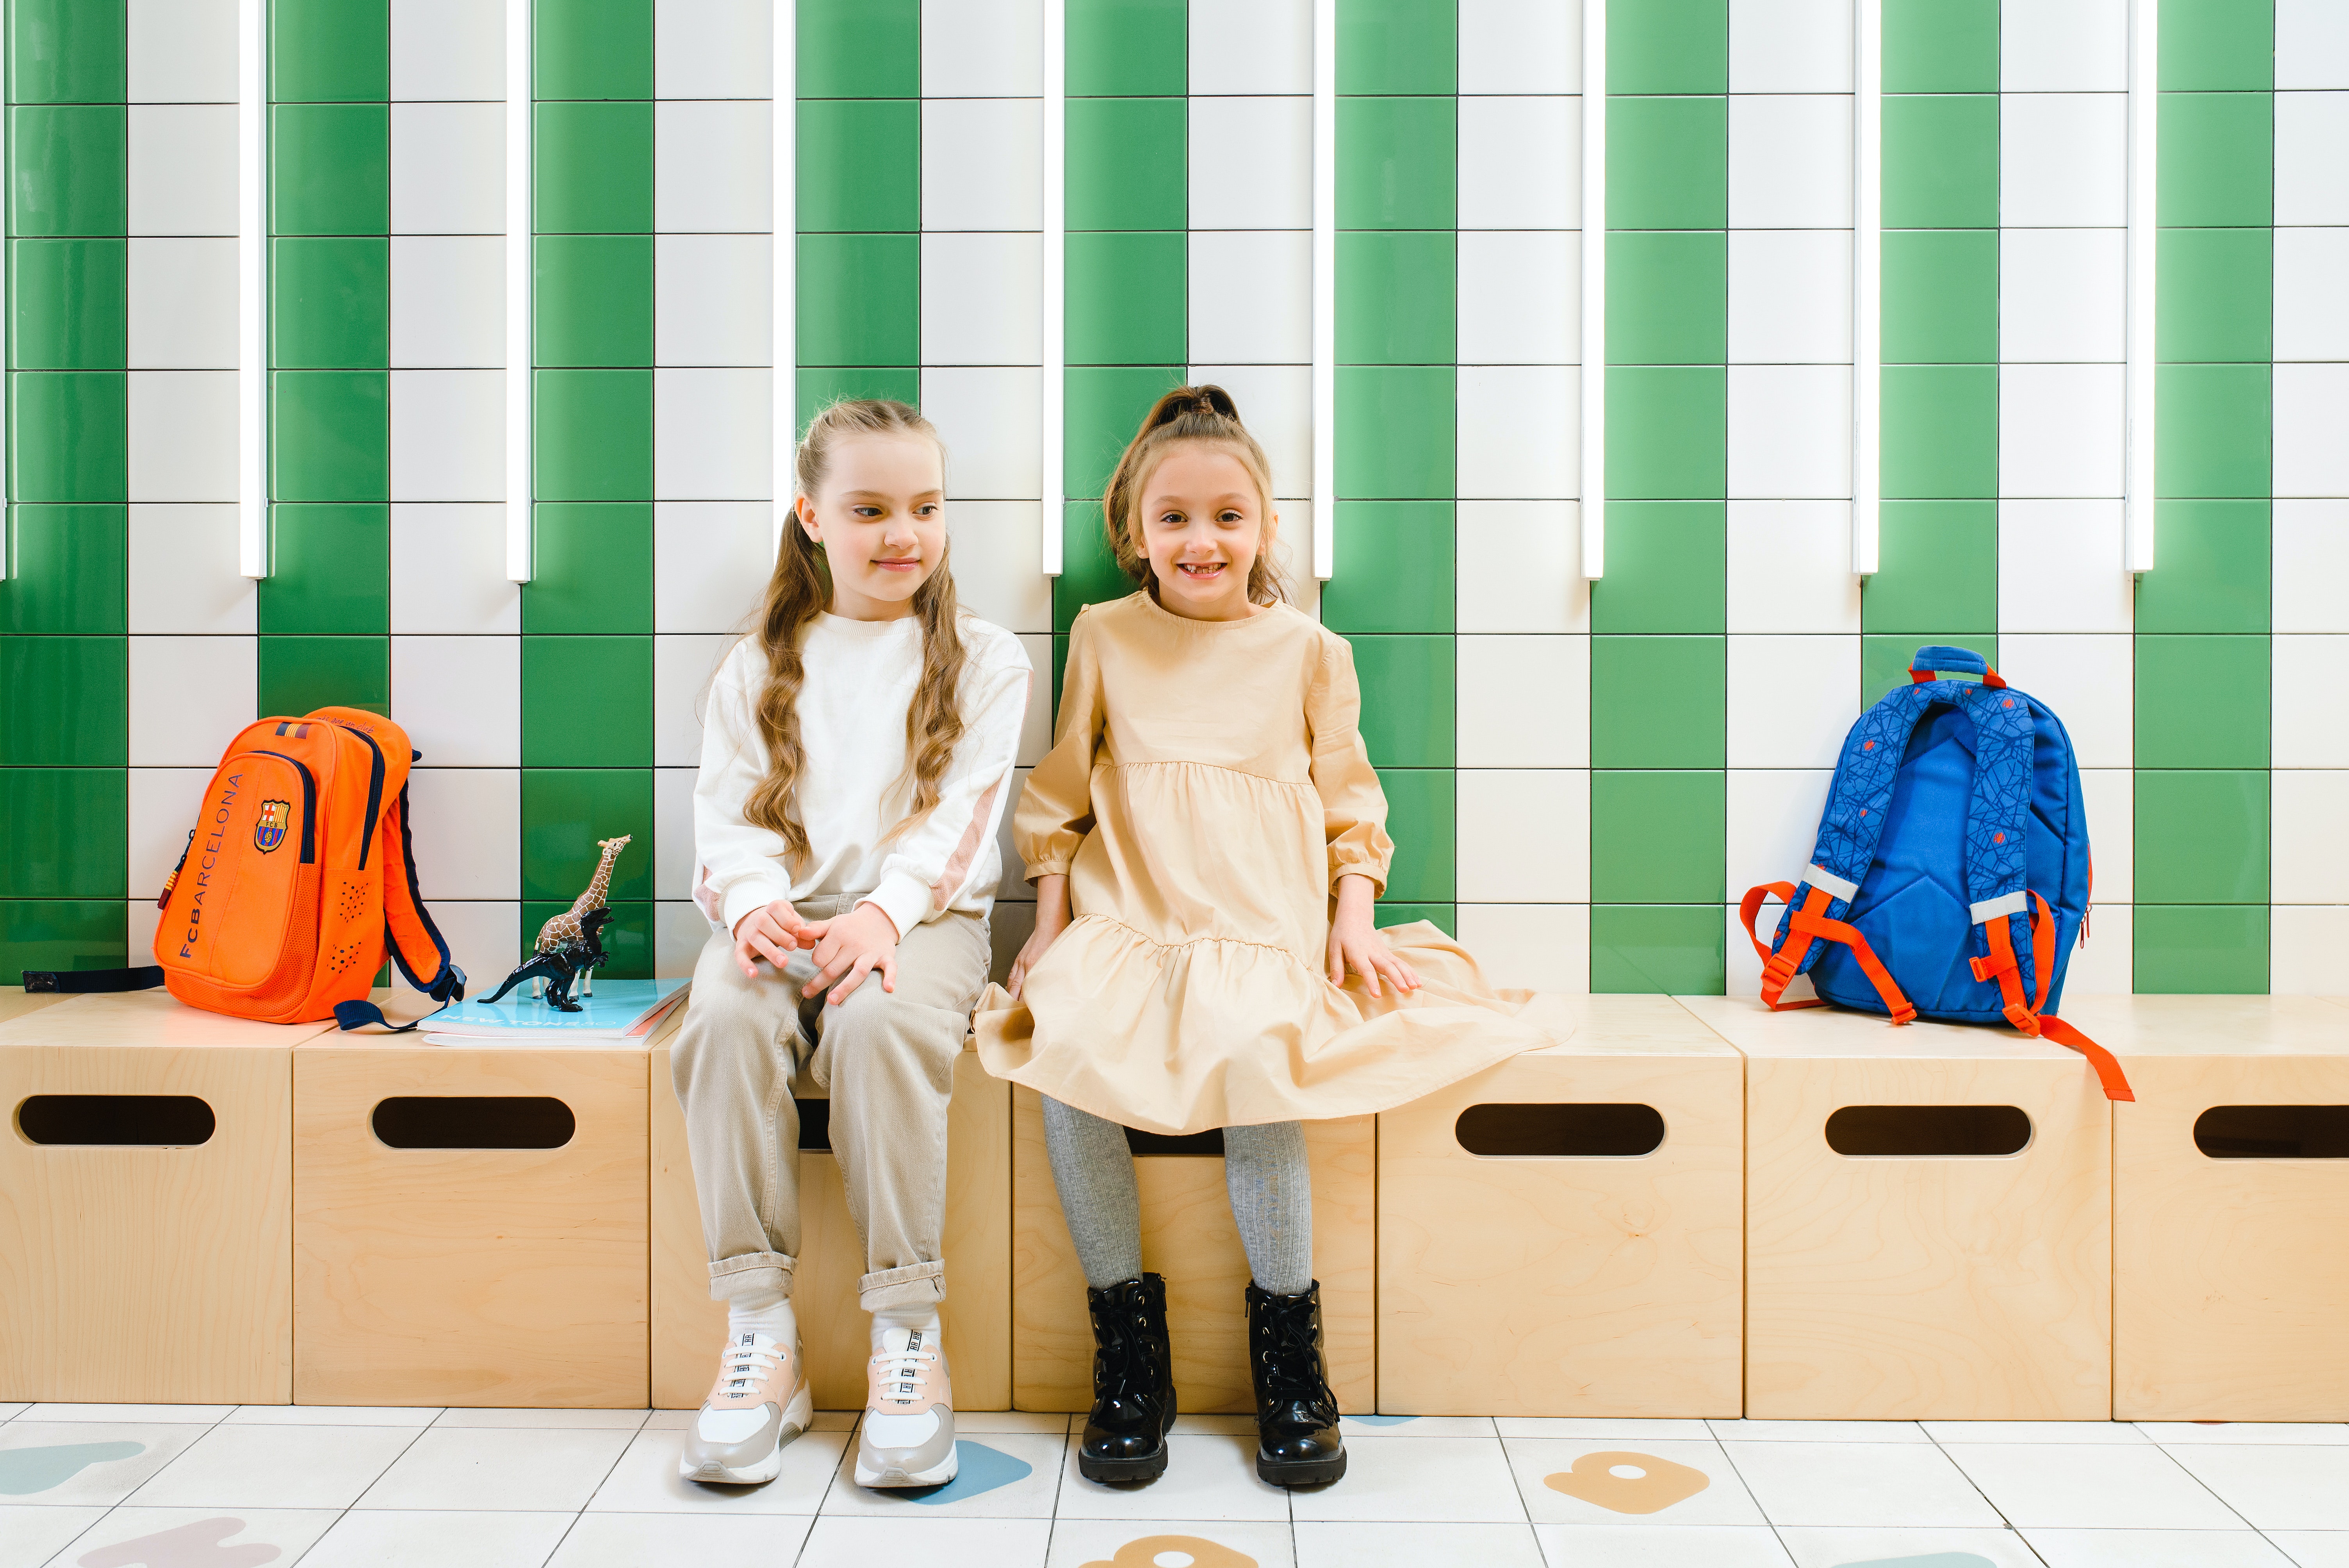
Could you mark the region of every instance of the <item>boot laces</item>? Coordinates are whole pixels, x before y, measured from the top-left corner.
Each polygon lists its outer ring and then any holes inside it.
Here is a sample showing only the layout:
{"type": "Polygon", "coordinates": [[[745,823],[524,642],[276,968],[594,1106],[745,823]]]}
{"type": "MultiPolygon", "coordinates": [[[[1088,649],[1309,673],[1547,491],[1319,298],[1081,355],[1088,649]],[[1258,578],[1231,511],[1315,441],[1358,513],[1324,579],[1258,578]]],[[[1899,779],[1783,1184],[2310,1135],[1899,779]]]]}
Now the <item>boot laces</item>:
{"type": "Polygon", "coordinates": [[[1269,1344],[1263,1354],[1267,1401],[1276,1406],[1303,1406],[1323,1425],[1334,1425],[1338,1419],[1333,1396],[1320,1372],[1319,1356],[1309,1316],[1302,1313],[1274,1313],[1266,1324],[1269,1344]]]}
{"type": "Polygon", "coordinates": [[[1153,1392],[1147,1382],[1147,1355],[1144,1345],[1147,1309],[1138,1305],[1096,1312],[1095,1397],[1128,1397],[1153,1392]]]}

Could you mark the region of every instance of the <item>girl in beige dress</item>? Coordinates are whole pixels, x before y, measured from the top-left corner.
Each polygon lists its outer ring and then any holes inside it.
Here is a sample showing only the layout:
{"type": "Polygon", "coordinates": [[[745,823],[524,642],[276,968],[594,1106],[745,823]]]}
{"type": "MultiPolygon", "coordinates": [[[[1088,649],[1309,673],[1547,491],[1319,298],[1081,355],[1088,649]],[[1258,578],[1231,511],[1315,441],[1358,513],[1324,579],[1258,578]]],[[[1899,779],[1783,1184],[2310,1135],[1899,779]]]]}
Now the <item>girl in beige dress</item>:
{"type": "Polygon", "coordinates": [[[1140,593],[1081,612],[1071,629],[1054,748],[1031,776],[1015,816],[1015,842],[1038,892],[1038,923],[1002,990],[990,987],[975,1022],[988,1071],[1040,1090],[1054,1179],[1086,1278],[1096,1343],[1096,1400],[1079,1451],[1081,1473],[1096,1480],[1150,1479],[1164,1471],[1174,1405],[1162,1280],[1141,1269],[1138,1202],[1125,1129],[1181,1136],[1221,1128],[1233,1211],[1251,1266],[1247,1302],[1263,1479],[1289,1486],[1338,1479],[1346,1464],[1320,1347],[1303,1120],[1360,1116],[1395,1107],[1562,1035],[1521,1014],[1528,995],[1490,990],[1467,954],[1427,922],[1377,932],[1371,915],[1393,854],[1384,797],[1358,729],[1361,702],[1349,644],[1285,602],[1271,554],[1277,521],[1266,459],[1222,388],[1179,388],[1159,400],[1119,463],[1102,504],[1111,545],[1140,593]]]}

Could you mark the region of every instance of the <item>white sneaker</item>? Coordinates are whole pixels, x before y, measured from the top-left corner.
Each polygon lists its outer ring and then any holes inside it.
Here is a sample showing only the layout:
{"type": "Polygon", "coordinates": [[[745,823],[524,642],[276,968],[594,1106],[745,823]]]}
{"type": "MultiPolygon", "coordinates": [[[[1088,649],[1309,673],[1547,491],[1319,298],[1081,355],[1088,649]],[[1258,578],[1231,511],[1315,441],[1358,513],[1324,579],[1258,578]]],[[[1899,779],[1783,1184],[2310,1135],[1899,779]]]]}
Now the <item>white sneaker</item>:
{"type": "Polygon", "coordinates": [[[812,1402],[797,1345],[787,1350],[763,1333],[746,1332],[728,1343],[713,1388],[686,1436],[679,1464],[679,1476],[688,1480],[723,1484],[760,1484],[772,1480],[781,1472],[782,1446],[806,1429],[812,1420],[812,1402]]]}
{"type": "Polygon", "coordinates": [[[939,1485],[955,1479],[957,1463],[949,1376],[936,1332],[891,1326],[883,1331],[883,1349],[868,1361],[868,1402],[860,1428],[854,1478],[859,1485],[874,1488],[916,1488],[939,1485]]]}

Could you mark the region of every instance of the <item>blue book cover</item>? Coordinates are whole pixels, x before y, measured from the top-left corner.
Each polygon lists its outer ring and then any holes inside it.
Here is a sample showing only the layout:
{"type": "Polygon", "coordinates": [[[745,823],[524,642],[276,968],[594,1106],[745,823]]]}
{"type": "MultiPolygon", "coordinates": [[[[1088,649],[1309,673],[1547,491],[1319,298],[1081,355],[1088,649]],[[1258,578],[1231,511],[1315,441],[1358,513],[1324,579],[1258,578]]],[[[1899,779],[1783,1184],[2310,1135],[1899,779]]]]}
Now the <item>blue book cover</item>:
{"type": "Polygon", "coordinates": [[[493,1004],[468,999],[432,1015],[422,1026],[425,1033],[480,1038],[533,1037],[554,1034],[580,1039],[626,1037],[662,1012],[690,985],[688,978],[651,979],[595,979],[593,995],[576,995],[580,1011],[563,1013],[520,990],[493,1004]]]}

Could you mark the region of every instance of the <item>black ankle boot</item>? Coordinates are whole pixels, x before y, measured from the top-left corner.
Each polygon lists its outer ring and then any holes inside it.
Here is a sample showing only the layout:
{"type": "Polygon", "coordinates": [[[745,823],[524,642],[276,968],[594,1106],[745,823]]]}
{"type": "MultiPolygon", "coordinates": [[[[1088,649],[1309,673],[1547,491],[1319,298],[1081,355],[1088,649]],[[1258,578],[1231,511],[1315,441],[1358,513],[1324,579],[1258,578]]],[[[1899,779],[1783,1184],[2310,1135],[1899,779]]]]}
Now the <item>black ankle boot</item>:
{"type": "Polygon", "coordinates": [[[1164,1280],[1152,1273],[1103,1288],[1088,1290],[1088,1305],[1096,1343],[1093,1404],[1081,1437],[1079,1459],[1081,1476],[1096,1481],[1153,1480],[1165,1470],[1168,1456],[1166,1434],[1176,1416],[1164,1280]]]}
{"type": "Polygon", "coordinates": [[[1272,1484],[1293,1486],[1333,1481],[1344,1476],[1347,1463],[1334,1397],[1327,1382],[1317,1281],[1297,1295],[1272,1295],[1249,1284],[1247,1290],[1250,1361],[1259,1436],[1257,1470],[1260,1478],[1272,1484]]]}

